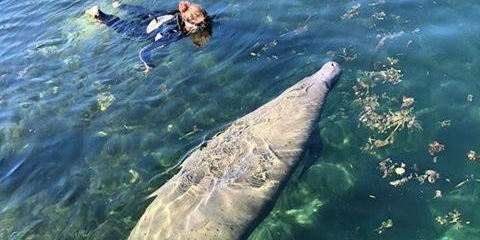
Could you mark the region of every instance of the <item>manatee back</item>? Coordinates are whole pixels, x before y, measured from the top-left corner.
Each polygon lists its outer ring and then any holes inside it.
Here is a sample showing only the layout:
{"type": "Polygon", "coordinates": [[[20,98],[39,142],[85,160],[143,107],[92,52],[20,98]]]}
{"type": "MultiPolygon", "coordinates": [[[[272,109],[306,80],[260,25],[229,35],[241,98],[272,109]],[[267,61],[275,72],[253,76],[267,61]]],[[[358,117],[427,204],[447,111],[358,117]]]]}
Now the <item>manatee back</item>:
{"type": "Polygon", "coordinates": [[[245,239],[273,205],[282,188],[298,164],[300,155],[317,119],[327,95],[341,71],[336,63],[332,64],[326,63],[319,72],[304,79],[288,89],[278,97],[251,113],[237,120],[223,132],[218,134],[208,141],[206,145],[195,151],[184,161],[179,172],[156,192],[157,197],[150,205],[130,235],[129,240],[147,239],[245,239]]]}

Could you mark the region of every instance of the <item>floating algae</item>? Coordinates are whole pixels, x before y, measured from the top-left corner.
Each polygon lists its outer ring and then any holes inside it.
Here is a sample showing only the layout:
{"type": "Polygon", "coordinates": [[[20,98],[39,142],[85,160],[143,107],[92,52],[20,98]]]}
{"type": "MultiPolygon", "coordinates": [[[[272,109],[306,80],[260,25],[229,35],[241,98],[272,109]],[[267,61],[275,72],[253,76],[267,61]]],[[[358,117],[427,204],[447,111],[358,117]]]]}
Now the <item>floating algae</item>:
{"type": "Polygon", "coordinates": [[[397,84],[401,82],[401,70],[394,68],[398,61],[396,58],[387,58],[388,63],[381,65],[384,70],[376,71],[366,71],[360,72],[357,83],[353,88],[355,94],[358,98],[354,101],[361,106],[362,110],[359,116],[359,122],[376,133],[375,135],[386,136],[381,139],[377,137],[369,137],[366,144],[361,148],[367,152],[376,148],[386,147],[394,142],[395,134],[405,128],[410,130],[415,129],[420,129],[421,127],[413,113],[413,108],[414,98],[402,96],[402,105],[397,109],[388,108],[386,107],[397,103],[399,101],[389,96],[385,93],[379,95],[374,93],[378,84],[397,84]]]}
{"type": "Polygon", "coordinates": [[[402,102],[401,108],[403,109],[404,108],[409,108],[413,105],[414,101],[414,98],[409,97],[405,97],[405,95],[402,100],[403,104],[402,102]]]}
{"type": "Polygon", "coordinates": [[[476,161],[480,159],[480,158],[475,151],[471,150],[467,152],[467,156],[468,160],[472,161],[476,161]]]}
{"type": "Polygon", "coordinates": [[[368,77],[376,80],[380,80],[384,82],[392,83],[393,84],[397,84],[401,82],[401,78],[403,77],[402,71],[401,70],[391,67],[384,70],[376,71],[368,71],[363,73],[368,77]]]}
{"type": "Polygon", "coordinates": [[[440,142],[435,141],[431,143],[430,143],[428,148],[428,152],[430,155],[434,155],[444,150],[445,149],[444,145],[439,143],[440,142]]]}
{"type": "Polygon", "coordinates": [[[339,50],[341,52],[337,55],[342,58],[346,61],[353,61],[359,58],[358,57],[358,56],[354,51],[353,47],[351,45],[347,47],[344,47],[339,50]]]}
{"type": "Polygon", "coordinates": [[[390,219],[389,219],[385,221],[382,221],[381,225],[377,228],[375,230],[378,234],[382,234],[386,229],[393,227],[393,221],[390,219]]]}
{"type": "Polygon", "coordinates": [[[364,111],[360,117],[360,121],[366,125],[366,126],[380,134],[388,134],[384,140],[372,138],[369,138],[366,144],[361,148],[364,150],[371,150],[374,148],[378,148],[386,146],[393,143],[394,141],[395,134],[405,128],[410,129],[421,128],[415,117],[412,113],[410,109],[403,109],[398,111],[379,114],[374,112],[370,112],[364,111]]]}
{"type": "Polygon", "coordinates": [[[390,185],[394,187],[401,186],[413,179],[418,181],[420,184],[429,183],[434,184],[436,180],[440,178],[440,174],[433,170],[429,169],[424,171],[423,173],[418,170],[416,166],[410,167],[407,175],[407,165],[403,162],[399,164],[394,162],[389,158],[379,162],[379,169],[383,174],[382,178],[387,179],[390,185]]]}
{"type": "Polygon", "coordinates": [[[462,224],[463,226],[463,220],[461,219],[461,215],[459,211],[456,209],[455,209],[443,216],[437,216],[435,219],[438,224],[443,225],[453,225],[454,228],[459,228],[462,224]]]}
{"type": "Polygon", "coordinates": [[[435,202],[431,206],[431,210],[437,228],[445,231],[442,236],[437,239],[444,240],[471,239],[478,239],[480,232],[477,221],[475,221],[480,215],[478,209],[480,183],[480,179],[473,179],[472,177],[456,185],[454,190],[450,191],[440,198],[437,198],[435,202]]]}

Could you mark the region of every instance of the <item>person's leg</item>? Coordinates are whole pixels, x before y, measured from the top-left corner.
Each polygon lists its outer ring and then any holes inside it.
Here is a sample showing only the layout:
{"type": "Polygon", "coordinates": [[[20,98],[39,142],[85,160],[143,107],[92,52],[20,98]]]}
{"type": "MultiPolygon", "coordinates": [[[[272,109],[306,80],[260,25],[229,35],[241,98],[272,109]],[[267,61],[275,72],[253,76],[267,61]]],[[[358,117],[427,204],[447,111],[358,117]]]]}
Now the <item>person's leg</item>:
{"type": "Polygon", "coordinates": [[[149,37],[145,30],[146,26],[140,21],[131,21],[123,20],[118,17],[114,15],[107,14],[101,11],[98,7],[99,6],[95,6],[85,11],[86,15],[91,18],[104,24],[110,27],[117,32],[121,33],[128,36],[137,37],[142,37],[147,38],[149,37]]]}
{"type": "Polygon", "coordinates": [[[107,14],[101,11],[98,6],[93,6],[93,7],[85,11],[85,14],[91,19],[102,23],[108,26],[110,26],[114,24],[121,19],[113,15],[107,14]]]}

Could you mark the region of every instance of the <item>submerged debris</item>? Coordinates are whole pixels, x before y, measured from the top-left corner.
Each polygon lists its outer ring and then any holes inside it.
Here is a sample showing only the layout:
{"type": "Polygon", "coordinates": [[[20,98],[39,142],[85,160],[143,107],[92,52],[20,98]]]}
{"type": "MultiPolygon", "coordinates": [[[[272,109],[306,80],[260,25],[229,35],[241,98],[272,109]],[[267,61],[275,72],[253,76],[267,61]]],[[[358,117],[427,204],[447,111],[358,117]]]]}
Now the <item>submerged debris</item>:
{"type": "Polygon", "coordinates": [[[105,93],[100,93],[98,96],[97,101],[99,108],[101,111],[105,111],[106,109],[112,105],[115,100],[116,99],[114,95],[109,92],[103,92],[105,93]]]}
{"type": "Polygon", "coordinates": [[[442,120],[444,121],[440,122],[440,126],[443,128],[445,128],[450,127],[451,123],[451,120],[447,119],[448,120],[442,120]]]}
{"type": "Polygon", "coordinates": [[[395,167],[395,172],[396,174],[401,176],[402,175],[405,173],[405,169],[402,167],[397,167],[396,169],[395,167]]]}
{"type": "Polygon", "coordinates": [[[194,124],[193,129],[191,132],[187,133],[179,138],[179,140],[182,140],[188,138],[194,134],[198,132],[203,131],[203,130],[199,128],[195,125],[194,124]]]}
{"type": "Polygon", "coordinates": [[[99,137],[105,137],[109,135],[107,132],[103,131],[99,131],[95,134],[99,137]]]}
{"type": "Polygon", "coordinates": [[[266,52],[277,45],[278,44],[277,40],[274,40],[270,42],[265,44],[264,45],[261,49],[256,52],[251,52],[250,55],[254,57],[259,57],[266,52]]]}
{"type": "Polygon", "coordinates": [[[139,177],[139,173],[132,169],[131,170],[130,168],[129,173],[132,175],[130,180],[129,183],[132,184],[138,181],[139,177]]]}
{"type": "Polygon", "coordinates": [[[371,16],[379,20],[384,20],[386,16],[385,12],[381,11],[382,12],[376,12],[371,16]]]}
{"type": "Polygon", "coordinates": [[[429,144],[428,153],[431,155],[435,155],[435,154],[440,152],[444,150],[445,149],[444,145],[439,143],[436,141],[433,142],[429,144]]]}
{"type": "Polygon", "coordinates": [[[442,197],[442,192],[440,190],[436,190],[434,195],[434,199],[442,197]]]}
{"type": "Polygon", "coordinates": [[[473,95],[472,94],[468,94],[467,96],[467,100],[468,102],[472,102],[473,100],[473,95]]]}
{"type": "Polygon", "coordinates": [[[171,124],[168,124],[167,127],[167,132],[171,133],[176,129],[175,125],[171,124]]]}

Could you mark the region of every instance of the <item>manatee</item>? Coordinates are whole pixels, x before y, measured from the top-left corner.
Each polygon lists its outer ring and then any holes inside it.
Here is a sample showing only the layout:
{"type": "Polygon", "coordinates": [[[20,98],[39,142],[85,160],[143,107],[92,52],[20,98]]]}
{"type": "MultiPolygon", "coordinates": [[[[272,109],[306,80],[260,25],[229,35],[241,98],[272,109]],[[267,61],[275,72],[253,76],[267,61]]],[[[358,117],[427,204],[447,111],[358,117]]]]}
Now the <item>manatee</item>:
{"type": "Polygon", "coordinates": [[[155,197],[130,234],[129,240],[148,239],[216,239],[245,239],[271,210],[282,189],[296,168],[308,138],[317,121],[328,93],[341,74],[342,70],[337,62],[327,62],[319,71],[305,78],[286,90],[281,95],[243,117],[233,122],[222,132],[217,134],[194,151],[182,163],[180,171],[154,193],[155,197]]]}

